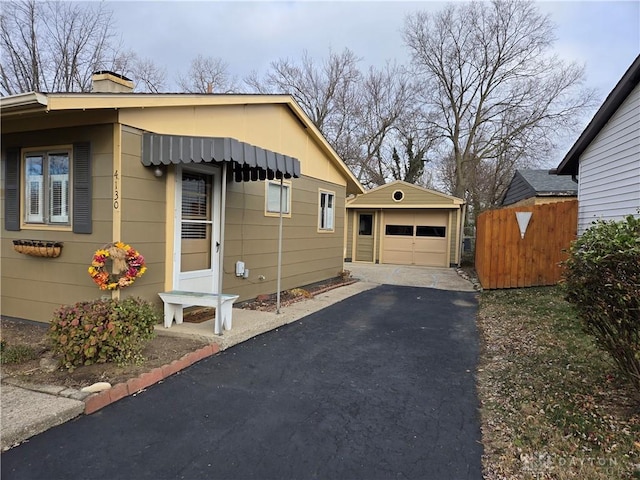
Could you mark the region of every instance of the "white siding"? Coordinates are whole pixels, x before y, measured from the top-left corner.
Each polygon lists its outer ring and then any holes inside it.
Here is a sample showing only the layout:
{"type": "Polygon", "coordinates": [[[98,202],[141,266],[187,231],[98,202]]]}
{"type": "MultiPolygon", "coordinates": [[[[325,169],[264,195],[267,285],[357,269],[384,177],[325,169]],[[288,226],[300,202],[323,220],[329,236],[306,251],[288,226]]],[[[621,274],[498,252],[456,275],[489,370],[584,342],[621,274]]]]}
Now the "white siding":
{"type": "Polygon", "coordinates": [[[582,234],[596,219],[611,220],[619,220],[630,214],[637,214],[640,207],[640,84],[631,93],[583,153],[579,161],[579,170],[578,197],[579,201],[578,220],[578,231],[582,234]]]}

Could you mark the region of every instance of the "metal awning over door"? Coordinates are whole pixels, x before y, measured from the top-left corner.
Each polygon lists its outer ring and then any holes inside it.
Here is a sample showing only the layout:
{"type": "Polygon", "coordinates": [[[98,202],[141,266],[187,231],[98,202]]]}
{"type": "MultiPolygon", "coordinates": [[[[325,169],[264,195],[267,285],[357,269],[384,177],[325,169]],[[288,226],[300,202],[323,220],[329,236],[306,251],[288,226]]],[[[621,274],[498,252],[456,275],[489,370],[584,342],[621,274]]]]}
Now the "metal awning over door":
{"type": "MultiPolygon", "coordinates": [[[[280,195],[281,201],[278,246],[277,285],[277,313],[280,313],[280,296],[282,249],[282,220],[283,178],[300,178],[300,163],[298,159],[227,137],[200,137],[143,133],[142,162],[144,166],[154,166],[176,164],[189,164],[212,163],[222,165],[222,181],[220,225],[219,270],[218,288],[223,292],[223,278],[224,242],[226,202],[226,174],[230,166],[236,182],[280,179],[280,195]]],[[[222,333],[221,315],[217,314],[214,331],[217,335],[222,333]]],[[[221,312],[221,300],[219,295],[217,312],[221,312]]]]}
{"type": "Polygon", "coordinates": [[[153,133],[143,133],[142,164],[148,166],[196,163],[226,163],[231,166],[234,178],[236,182],[288,178],[298,178],[300,174],[300,163],[298,159],[243,142],[229,137],[201,137],[157,134],[153,133]]]}

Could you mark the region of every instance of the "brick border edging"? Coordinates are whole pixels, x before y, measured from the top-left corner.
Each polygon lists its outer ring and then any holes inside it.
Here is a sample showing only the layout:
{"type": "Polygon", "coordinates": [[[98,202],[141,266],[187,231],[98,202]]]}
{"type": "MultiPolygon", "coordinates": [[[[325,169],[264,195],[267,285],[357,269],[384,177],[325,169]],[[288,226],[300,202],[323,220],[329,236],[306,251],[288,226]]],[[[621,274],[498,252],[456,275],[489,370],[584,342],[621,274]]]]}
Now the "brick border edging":
{"type": "Polygon", "coordinates": [[[133,378],[124,383],[119,383],[107,390],[88,396],[85,400],[84,414],[89,415],[105,407],[110,404],[128,396],[135,394],[148,387],[155,384],[203,359],[216,354],[220,352],[220,346],[214,342],[208,345],[185,355],[179,359],[133,378]]]}
{"type": "Polygon", "coordinates": [[[346,286],[351,285],[358,282],[360,280],[358,279],[351,279],[349,280],[339,284],[331,285],[328,286],[318,290],[312,293],[312,297],[319,295],[338,288],[346,286]]]}

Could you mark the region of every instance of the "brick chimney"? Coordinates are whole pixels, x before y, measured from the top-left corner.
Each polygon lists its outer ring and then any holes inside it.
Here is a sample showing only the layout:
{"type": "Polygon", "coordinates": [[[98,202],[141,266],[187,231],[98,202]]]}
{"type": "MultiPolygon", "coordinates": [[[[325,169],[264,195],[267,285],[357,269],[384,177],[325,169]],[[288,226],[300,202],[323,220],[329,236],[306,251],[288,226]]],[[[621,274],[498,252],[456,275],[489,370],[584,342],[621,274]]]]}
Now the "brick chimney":
{"type": "Polygon", "coordinates": [[[122,75],[120,75],[110,71],[100,71],[92,73],[92,93],[129,93],[133,92],[134,86],[133,82],[129,79],[122,75]]]}

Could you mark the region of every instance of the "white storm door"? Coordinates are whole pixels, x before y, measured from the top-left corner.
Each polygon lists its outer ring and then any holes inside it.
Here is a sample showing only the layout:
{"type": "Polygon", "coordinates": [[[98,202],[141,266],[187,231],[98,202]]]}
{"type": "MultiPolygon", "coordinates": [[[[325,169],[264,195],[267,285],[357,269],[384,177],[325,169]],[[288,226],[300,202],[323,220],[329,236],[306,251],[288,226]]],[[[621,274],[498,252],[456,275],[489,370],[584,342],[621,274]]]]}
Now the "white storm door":
{"type": "Polygon", "coordinates": [[[178,168],[176,174],[176,193],[174,257],[174,289],[195,292],[218,293],[219,236],[221,176],[218,167],[207,166],[202,168],[178,168]]]}

